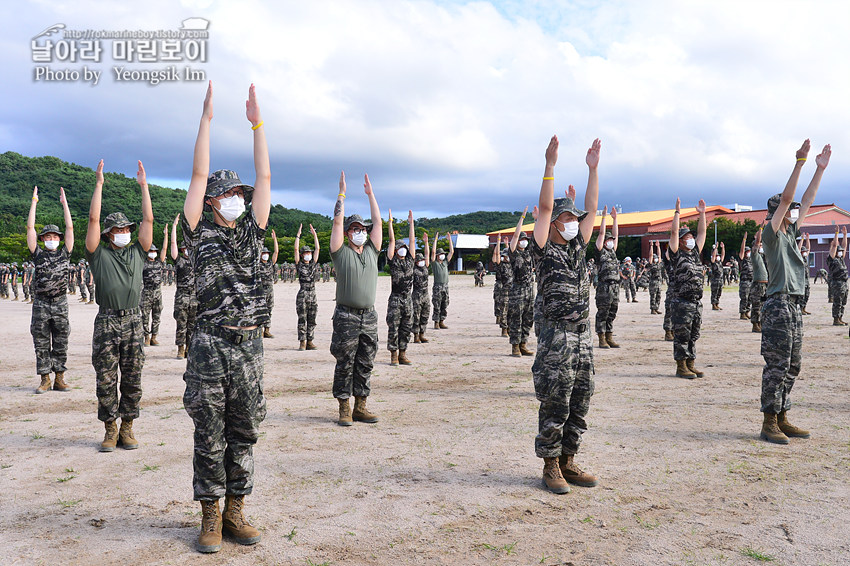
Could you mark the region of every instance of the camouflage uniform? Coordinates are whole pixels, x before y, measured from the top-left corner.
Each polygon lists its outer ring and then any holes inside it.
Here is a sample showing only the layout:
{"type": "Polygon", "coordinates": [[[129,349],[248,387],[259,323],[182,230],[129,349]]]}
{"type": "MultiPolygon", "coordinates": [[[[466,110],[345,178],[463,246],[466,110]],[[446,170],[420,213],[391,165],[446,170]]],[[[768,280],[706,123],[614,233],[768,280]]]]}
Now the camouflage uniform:
{"type": "Polygon", "coordinates": [[[11,285],[11,289],[14,295],[15,300],[19,300],[18,284],[19,272],[17,264],[13,263],[10,269],[9,280],[9,284],[11,285]]]}
{"type": "Polygon", "coordinates": [[[723,267],[720,261],[713,261],[710,267],[711,271],[710,283],[711,293],[711,304],[714,306],[719,306],[719,304],[722,292],[724,277],[723,267]]]}
{"type": "Polygon", "coordinates": [[[699,247],[695,247],[691,250],[687,250],[680,239],[680,249],[675,253],[671,253],[672,271],[671,281],[675,294],[671,301],[671,321],[674,338],[673,351],[673,356],[676,361],[683,360],[692,360],[696,358],[695,344],[700,336],[702,309],[701,299],[703,294],[702,277],[702,268],[699,247]]]}
{"type": "Polygon", "coordinates": [[[309,262],[299,261],[296,265],[300,287],[296,297],[296,308],[298,320],[297,325],[298,341],[313,341],[316,323],[318,304],[315,286],[315,281],[314,277],[318,264],[313,262],[309,262]]]}
{"type": "Polygon", "coordinates": [[[31,281],[31,275],[29,263],[26,262],[22,264],[22,288],[24,296],[25,301],[29,301],[30,297],[31,281]]]}
{"type": "MultiPolygon", "coordinates": [[[[748,313],[751,307],[751,299],[750,295],[753,279],[753,272],[752,259],[746,256],[740,260],[739,289],[739,313],[742,314],[748,313]]],[[[749,252],[751,251],[748,246],[745,251],[749,252]]]]}
{"type": "Polygon", "coordinates": [[[843,319],[844,310],[847,301],[848,289],[848,276],[846,264],[843,257],[839,258],[836,253],[835,259],[828,255],[826,260],[829,271],[829,289],[832,300],[832,315],[834,319],[843,319]]]}
{"type": "Polygon", "coordinates": [[[8,298],[7,285],[8,267],[3,263],[0,267],[0,297],[4,298],[8,298]]]}
{"type": "Polygon", "coordinates": [[[191,260],[182,251],[176,260],[174,266],[176,285],[173,314],[177,326],[175,345],[180,346],[185,346],[191,343],[191,337],[194,330],[197,313],[198,303],[195,291],[195,281],[194,272],[191,260]]]}
{"type": "Polygon", "coordinates": [[[753,271],[753,282],[750,290],[749,297],[751,307],[750,318],[751,322],[755,325],[760,323],[761,318],[760,313],[762,305],[766,297],[767,281],[767,272],[762,252],[756,251],[752,257],[753,271]]]}
{"type": "Polygon", "coordinates": [[[414,260],[409,252],[404,258],[398,254],[399,249],[407,247],[402,245],[397,245],[393,259],[388,260],[390,268],[391,280],[391,292],[388,301],[386,320],[388,328],[388,337],[387,347],[390,352],[398,350],[406,351],[412,331],[413,303],[412,292],[414,273],[414,260]]]}
{"type": "Polygon", "coordinates": [[[635,266],[630,262],[624,262],[621,267],[622,281],[626,302],[634,301],[636,298],[635,273],[635,266]]]}
{"type": "Polygon", "coordinates": [[[499,324],[502,329],[508,329],[508,312],[509,296],[513,281],[513,271],[510,262],[506,261],[507,253],[503,253],[500,262],[495,268],[497,285],[494,289],[494,307],[495,315],[499,324]]]}
{"type": "Polygon", "coordinates": [[[649,275],[649,284],[650,306],[651,311],[655,312],[659,311],[661,295],[662,273],[662,267],[661,263],[656,261],[649,264],[647,268],[649,275]]]}
{"type": "Polygon", "coordinates": [[[32,256],[35,268],[34,272],[32,313],[30,330],[33,338],[36,359],[37,373],[41,375],[66,371],[67,351],[70,328],[68,314],[67,290],[68,274],[70,268],[69,255],[65,246],[60,244],[60,247],[52,251],[37,247],[32,256]]]}
{"type": "Polygon", "coordinates": [[[69,275],[68,286],[70,294],[76,294],[77,278],[75,271],[71,269],[68,274],[69,275]]]}
{"type": "MultiPolygon", "coordinates": [[[[198,303],[197,323],[189,346],[187,367],[183,377],[186,387],[183,399],[185,408],[195,425],[194,442],[194,500],[216,500],[227,494],[246,495],[252,493],[254,468],[253,447],[259,437],[259,425],[266,417],[266,403],[263,393],[263,328],[270,316],[260,275],[261,253],[266,230],[258,226],[250,206],[231,228],[217,225],[203,216],[192,231],[184,216],[182,220],[183,232],[194,268],[195,286],[198,303]]],[[[244,189],[246,203],[250,203],[252,187],[243,185],[234,171],[219,170],[208,178],[206,197],[216,197],[235,187],[244,189]]]]}
{"type": "Polygon", "coordinates": [[[675,295],[673,272],[673,263],[666,254],[662,256],[662,261],[663,269],[662,273],[666,278],[668,282],[665,294],[665,306],[663,326],[663,330],[672,332],[673,328],[672,319],[672,302],[675,295]]]}
{"type": "Polygon", "coordinates": [[[516,249],[508,252],[513,275],[513,279],[509,293],[508,312],[508,325],[511,345],[526,343],[533,326],[535,295],[532,274],[532,263],[531,244],[524,250],[517,245],[516,249]]]}
{"type": "Polygon", "coordinates": [[[82,261],[78,265],[74,267],[72,271],[76,275],[77,279],[77,283],[80,293],[81,300],[84,302],[88,300],[87,287],[84,275],[85,271],[85,267],[82,261]]]}
{"type": "Polygon", "coordinates": [[[89,263],[84,260],[81,260],[84,262],[83,281],[82,285],[87,289],[88,293],[89,301],[93,301],[95,296],[95,288],[91,274],[91,267],[89,263]]]}
{"type": "MultiPolygon", "coordinates": [[[[804,268],[805,286],[805,290],[803,298],[800,300],[799,304],[801,311],[805,311],[808,302],[810,297],[810,277],[808,264],[804,268]]],[[[808,256],[804,257],[804,261],[807,261],[808,256]]]]}
{"type": "MultiPolygon", "coordinates": [[[[531,245],[531,251],[538,268],[540,283],[537,350],[532,370],[536,397],[540,402],[538,417],[538,433],[535,439],[535,453],[540,459],[578,453],[582,435],[587,429],[586,417],[594,390],[594,372],[592,343],[589,319],[589,300],[590,286],[585,259],[586,244],[580,234],[565,244],[555,244],[550,241],[541,249],[534,240],[531,245]]],[[[571,199],[558,199],[553,215],[559,212],[558,201],[572,203],[571,199]]]]}
{"type": "Polygon", "coordinates": [[[596,290],[595,300],[597,309],[595,324],[596,334],[613,332],[613,323],[616,317],[619,301],[619,263],[614,250],[609,250],[604,246],[599,250],[598,263],[598,284],[596,290]]]}
{"type": "MultiPolygon", "coordinates": [[[[432,317],[434,322],[440,322],[444,321],[447,315],[447,310],[450,300],[448,283],[437,283],[436,280],[432,286],[432,302],[433,310],[432,317]]],[[[443,263],[444,268],[436,261],[430,263],[432,271],[438,269],[445,269],[446,273],[448,272],[448,267],[444,259],[443,263]]],[[[439,256],[440,251],[437,252],[439,256]]]]}
{"type": "MultiPolygon", "coordinates": [[[[141,305],[143,327],[145,336],[157,335],[159,331],[162,309],[163,311],[162,293],[161,289],[163,268],[164,262],[158,259],[146,259],[143,274],[143,288],[141,298],[141,305]]],[[[151,250],[157,250],[152,245],[151,250]]]]}
{"type": "Polygon", "coordinates": [[[416,263],[414,267],[413,278],[412,301],[413,308],[412,325],[412,331],[414,335],[424,335],[427,327],[430,311],[430,305],[428,283],[428,268],[424,263],[424,258],[421,254],[417,254],[416,263]],[[423,262],[422,266],[417,265],[419,261],[423,262]]]}

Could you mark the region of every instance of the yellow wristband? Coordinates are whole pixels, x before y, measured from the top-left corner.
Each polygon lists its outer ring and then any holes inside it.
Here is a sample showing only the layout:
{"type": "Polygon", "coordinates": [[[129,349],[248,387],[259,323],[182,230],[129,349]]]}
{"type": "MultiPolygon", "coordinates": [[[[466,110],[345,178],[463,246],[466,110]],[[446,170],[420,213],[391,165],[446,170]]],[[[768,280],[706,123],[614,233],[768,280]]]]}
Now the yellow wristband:
{"type": "Polygon", "coordinates": [[[554,177],[543,177],[544,182],[546,180],[554,180],[554,177]]]}
{"type": "Polygon", "coordinates": [[[802,161],[804,162],[808,159],[806,158],[797,158],[796,162],[797,161],[802,161]]]}
{"type": "Polygon", "coordinates": [[[259,123],[251,127],[252,130],[256,130],[260,127],[263,126],[264,122],[265,121],[260,121],[259,123]]]}
{"type": "Polygon", "coordinates": [[[342,197],[344,200],[346,197],[346,195],[342,193],[341,192],[338,196],[338,197],[342,197]]]}
{"type": "Polygon", "coordinates": [[[33,196],[32,199],[33,201],[38,202],[38,200],[39,200],[37,196],[33,196]]]}

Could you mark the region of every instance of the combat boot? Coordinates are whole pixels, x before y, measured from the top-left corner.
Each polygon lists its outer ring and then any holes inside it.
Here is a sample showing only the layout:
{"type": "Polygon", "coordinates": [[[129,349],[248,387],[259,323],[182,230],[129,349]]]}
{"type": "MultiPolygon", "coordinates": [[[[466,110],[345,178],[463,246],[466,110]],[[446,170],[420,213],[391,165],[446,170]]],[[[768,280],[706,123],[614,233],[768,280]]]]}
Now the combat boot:
{"type": "Polygon", "coordinates": [[[436,321],[434,323],[434,329],[436,330],[440,329],[440,323],[436,321]]]}
{"type": "Polygon", "coordinates": [[[270,331],[270,328],[268,327],[264,327],[263,334],[262,338],[274,338],[274,337],[270,331]]]}
{"type": "Polygon", "coordinates": [[[718,306],[716,304],[712,304],[712,310],[719,310],[718,306]]]}
{"type": "Polygon", "coordinates": [[[693,373],[694,373],[697,378],[701,378],[705,375],[702,371],[695,368],[695,359],[686,359],[686,367],[693,373]]]}
{"type": "Polygon", "coordinates": [[[519,348],[519,344],[511,344],[512,351],[511,352],[511,356],[516,357],[521,357],[521,353],[519,348]]]}
{"type": "Polygon", "coordinates": [[[56,372],[53,387],[54,390],[64,392],[70,391],[71,388],[68,386],[64,380],[64,372],[56,372]]]}
{"type": "Polygon", "coordinates": [[[605,337],[605,333],[599,331],[598,336],[599,341],[598,348],[603,349],[608,349],[609,347],[605,337]]]}
{"type": "Polygon", "coordinates": [[[740,315],[740,320],[748,320],[749,318],[749,317],[746,312],[741,312],[740,315]]]}
{"type": "Polygon", "coordinates": [[[138,448],[138,443],[133,434],[132,425],[133,421],[129,419],[122,419],[118,437],[118,442],[125,450],[133,450],[138,448]]]}
{"type": "Polygon", "coordinates": [[[306,350],[316,350],[317,348],[313,342],[311,341],[313,340],[307,340],[305,346],[306,350]]]}
{"type": "Polygon", "coordinates": [[[791,424],[787,419],[786,411],[782,411],[777,414],[777,426],[787,437],[804,438],[810,438],[810,433],[808,430],[802,429],[791,424]]]}
{"type": "Polygon", "coordinates": [[[440,321],[439,324],[439,328],[442,329],[448,329],[448,328],[443,321],[440,321]]]}
{"type": "Polygon", "coordinates": [[[718,303],[717,308],[717,310],[723,310],[723,309],[718,303]]]}
{"type": "Polygon", "coordinates": [[[185,349],[186,349],[185,345],[179,345],[177,354],[176,359],[180,359],[184,357],[185,349]]]}
{"type": "Polygon", "coordinates": [[[612,332],[606,332],[605,335],[605,339],[610,348],[619,348],[620,346],[619,344],[613,341],[613,336],[612,332]]]}
{"type": "Polygon", "coordinates": [[[301,351],[307,350],[306,349],[306,342],[305,340],[301,340],[299,344],[299,346],[298,350],[301,351]]]}
{"type": "Polygon", "coordinates": [[[676,360],[676,377],[682,377],[688,379],[693,379],[697,377],[696,374],[689,369],[686,364],[686,360],[682,359],[683,360],[676,360]]]}
{"type": "Polygon", "coordinates": [[[760,323],[755,323],[755,321],[752,325],[752,332],[755,333],[760,333],[761,331],[761,327],[760,323]]]}
{"type": "Polygon", "coordinates": [[[806,315],[810,315],[811,313],[809,312],[804,308],[801,309],[801,314],[806,315]]]}
{"type": "Polygon", "coordinates": [[[528,349],[525,342],[521,342],[519,345],[519,350],[522,356],[530,356],[534,355],[534,352],[528,349]]]}
{"type": "Polygon", "coordinates": [[[673,330],[665,330],[665,341],[674,341],[674,335],[672,331],[673,330]]]}
{"type": "Polygon", "coordinates": [[[552,492],[556,494],[565,494],[570,492],[569,485],[563,476],[559,466],[558,458],[554,457],[550,458],[544,458],[543,479],[544,486],[552,492]]]}
{"type": "Polygon", "coordinates": [[[229,533],[234,539],[238,543],[242,545],[252,545],[258,543],[261,539],[261,533],[255,528],[248,523],[243,514],[244,499],[244,495],[231,495],[229,494],[225,496],[225,505],[222,514],[222,522],[223,530],[229,533]]]}
{"type": "Polygon", "coordinates": [[[419,334],[419,339],[421,343],[427,343],[430,341],[425,337],[424,332],[419,334]]]}
{"type": "Polygon", "coordinates": [[[597,478],[591,474],[580,469],[574,462],[574,455],[570,455],[562,454],[559,459],[560,470],[565,480],[569,483],[584,487],[595,487],[598,483],[597,478]]]}
{"type": "Polygon", "coordinates": [[[350,404],[348,398],[344,399],[338,399],[339,405],[339,417],[338,424],[341,426],[352,426],[353,422],[350,404]]]}
{"type": "Polygon", "coordinates": [[[421,343],[420,340],[420,335],[418,334],[414,334],[414,338],[413,342],[416,343],[421,343]]]}
{"type": "Polygon", "coordinates": [[[833,326],[847,326],[847,323],[842,320],[842,318],[838,317],[836,318],[834,318],[833,326]]]}
{"type": "Polygon", "coordinates": [[[105,435],[100,447],[100,452],[111,452],[115,450],[118,438],[118,427],[115,421],[104,422],[105,428],[105,435]]]}
{"type": "Polygon", "coordinates": [[[156,338],[157,336],[156,334],[152,334],[150,338],[150,346],[157,346],[160,344],[159,343],[156,338]]]}
{"type": "Polygon", "coordinates": [[[631,302],[634,303],[638,303],[637,299],[635,298],[633,298],[631,302]]]}
{"type": "Polygon", "coordinates": [[[760,438],[769,442],[779,444],[789,444],[789,440],[782,430],[778,427],[776,414],[764,412],[764,417],[763,426],[761,431],[760,438]]]}
{"type": "Polygon", "coordinates": [[[395,366],[399,365],[399,358],[398,351],[396,350],[391,350],[391,360],[390,365],[395,366]]]}
{"type": "Polygon", "coordinates": [[[357,397],[356,395],[354,407],[352,414],[352,419],[355,421],[367,423],[377,423],[379,419],[375,414],[370,413],[366,407],[366,397],[357,397]]]}
{"type": "Polygon", "coordinates": [[[501,331],[501,337],[509,337],[509,333],[507,328],[502,328],[501,331]]]}
{"type": "Polygon", "coordinates": [[[199,536],[196,544],[196,548],[199,552],[206,553],[214,553],[219,551],[221,547],[222,533],[222,516],[219,508],[219,504],[218,500],[207,501],[207,500],[200,501],[202,513],[202,522],[199,536]]]}
{"type": "Polygon", "coordinates": [[[41,375],[41,383],[39,387],[35,391],[36,394],[42,394],[50,390],[52,384],[51,382],[50,373],[41,375]]]}
{"type": "Polygon", "coordinates": [[[92,304],[95,302],[93,301],[95,300],[91,299],[85,304],[92,304]]]}
{"type": "Polygon", "coordinates": [[[406,350],[399,350],[398,353],[398,363],[402,365],[412,365],[412,362],[407,358],[406,354],[406,350]]]}
{"type": "Polygon", "coordinates": [[[146,346],[150,346],[150,336],[145,334],[144,343],[146,346]]]}

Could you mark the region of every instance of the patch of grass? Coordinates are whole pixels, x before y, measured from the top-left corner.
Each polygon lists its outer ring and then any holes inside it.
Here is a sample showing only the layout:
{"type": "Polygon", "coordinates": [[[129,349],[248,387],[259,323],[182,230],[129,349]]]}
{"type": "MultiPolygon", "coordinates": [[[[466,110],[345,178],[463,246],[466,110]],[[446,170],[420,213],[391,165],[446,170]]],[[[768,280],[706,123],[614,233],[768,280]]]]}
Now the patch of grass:
{"type": "Polygon", "coordinates": [[[297,545],[297,541],[294,540],[297,534],[296,527],[293,527],[290,532],[289,534],[284,535],[284,537],[288,539],[292,543],[297,545]]]}
{"type": "Polygon", "coordinates": [[[159,441],[158,446],[164,446],[165,444],[165,442],[163,441],[161,442],[160,443],[159,441]]]}
{"type": "Polygon", "coordinates": [[[517,542],[511,544],[507,544],[500,546],[493,545],[486,543],[481,543],[476,546],[482,548],[496,552],[503,552],[507,555],[512,555],[516,554],[515,549],[517,542]]]}
{"type": "Polygon", "coordinates": [[[65,473],[70,473],[68,474],[75,473],[76,473],[76,470],[72,468],[65,468],[65,473]]]}
{"type": "Polygon", "coordinates": [[[57,478],[56,482],[63,483],[69,481],[77,477],[76,475],[70,475],[65,477],[59,478],[57,478]]]}
{"type": "Polygon", "coordinates": [[[321,563],[314,563],[313,561],[308,558],[307,560],[306,558],[306,562],[308,566],[330,566],[330,561],[326,561],[321,563]]]}
{"type": "Polygon", "coordinates": [[[13,466],[10,464],[2,464],[1,466],[0,464],[0,469],[7,469],[13,466]]]}
{"type": "Polygon", "coordinates": [[[159,465],[145,465],[142,471],[146,472],[149,471],[156,471],[159,469],[159,465]]]}
{"type": "Polygon", "coordinates": [[[44,438],[44,435],[41,434],[37,432],[33,432],[30,437],[31,437],[32,440],[36,440],[44,438]]]}
{"type": "Polygon", "coordinates": [[[640,526],[649,529],[653,529],[658,527],[660,523],[656,521],[648,521],[643,519],[636,513],[634,513],[634,516],[640,526]]]}
{"type": "Polygon", "coordinates": [[[746,547],[741,549],[741,555],[760,561],[767,562],[772,562],[776,560],[776,558],[770,555],[752,548],[750,547],[746,547]]]}
{"type": "Polygon", "coordinates": [[[589,516],[580,520],[580,522],[588,524],[589,523],[591,523],[595,520],[591,517],[589,516]]]}
{"type": "Polygon", "coordinates": [[[74,506],[82,501],[82,499],[70,500],[61,500],[61,499],[57,502],[64,508],[69,508],[74,506]]]}

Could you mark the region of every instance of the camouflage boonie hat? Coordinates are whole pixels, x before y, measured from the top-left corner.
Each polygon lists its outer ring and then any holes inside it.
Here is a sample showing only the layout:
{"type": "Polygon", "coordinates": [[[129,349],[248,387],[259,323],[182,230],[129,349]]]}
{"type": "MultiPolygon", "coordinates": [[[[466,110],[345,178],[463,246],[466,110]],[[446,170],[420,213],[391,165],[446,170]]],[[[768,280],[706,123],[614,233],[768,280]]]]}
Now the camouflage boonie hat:
{"type": "Polygon", "coordinates": [[[568,212],[576,216],[580,222],[587,214],[587,212],[577,208],[572,198],[568,197],[555,198],[551,219],[553,221],[564,212],[568,212]]]}
{"type": "Polygon", "coordinates": [[[312,253],[313,250],[310,247],[306,245],[302,245],[299,250],[300,253],[304,253],[308,252],[312,253]]]}
{"type": "Polygon", "coordinates": [[[404,247],[409,249],[408,245],[402,240],[397,240],[395,244],[395,248],[396,250],[401,248],[404,247]]]}
{"type": "Polygon", "coordinates": [[[205,194],[205,198],[215,198],[225,193],[234,188],[242,188],[244,195],[246,206],[251,200],[252,193],[255,188],[242,182],[235,171],[222,169],[214,172],[208,177],[205,194]]]}
{"type": "MultiPolygon", "coordinates": [[[[768,212],[765,218],[765,221],[769,221],[773,216],[781,201],[781,193],[773,196],[768,199],[767,204],[767,208],[768,212]]],[[[800,203],[795,201],[790,204],[789,210],[800,207],[800,203]]]]}
{"type": "Polygon", "coordinates": [[[525,231],[521,231],[519,236],[519,240],[526,239],[530,238],[529,237],[528,235],[525,231]]]}
{"type": "Polygon", "coordinates": [[[53,233],[59,235],[60,241],[64,239],[64,235],[59,229],[57,225],[50,224],[44,226],[38,235],[40,239],[44,234],[53,233]]]}
{"type": "Polygon", "coordinates": [[[613,239],[613,236],[611,232],[606,230],[605,235],[604,233],[603,241],[610,239],[613,239]]]}
{"type": "Polygon", "coordinates": [[[679,233],[679,237],[680,239],[684,237],[687,234],[692,232],[689,227],[685,226],[680,228],[679,233]]]}
{"type": "Polygon", "coordinates": [[[352,214],[345,219],[344,224],[344,232],[347,232],[352,224],[358,223],[364,226],[368,233],[371,229],[371,223],[367,223],[359,214],[352,214]]]}
{"type": "Polygon", "coordinates": [[[109,240],[108,233],[113,228],[123,228],[129,226],[131,232],[136,230],[136,222],[130,222],[124,213],[120,212],[116,212],[108,215],[104,221],[104,226],[101,233],[101,239],[108,242],[109,240]]]}

